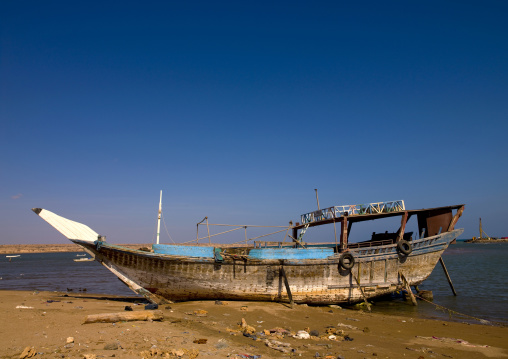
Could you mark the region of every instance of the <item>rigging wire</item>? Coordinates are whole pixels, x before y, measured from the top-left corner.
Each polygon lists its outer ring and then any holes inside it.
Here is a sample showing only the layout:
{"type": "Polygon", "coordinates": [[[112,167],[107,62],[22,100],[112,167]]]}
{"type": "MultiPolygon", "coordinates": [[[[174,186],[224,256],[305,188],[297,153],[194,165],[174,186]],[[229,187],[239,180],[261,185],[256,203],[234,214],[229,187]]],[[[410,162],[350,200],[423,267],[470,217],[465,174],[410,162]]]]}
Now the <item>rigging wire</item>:
{"type": "Polygon", "coordinates": [[[167,228],[165,222],[162,210],[161,213],[161,217],[163,221],[164,227],[168,236],[173,243],[174,245],[175,243],[175,241],[174,241],[169,233],[167,228]]]}

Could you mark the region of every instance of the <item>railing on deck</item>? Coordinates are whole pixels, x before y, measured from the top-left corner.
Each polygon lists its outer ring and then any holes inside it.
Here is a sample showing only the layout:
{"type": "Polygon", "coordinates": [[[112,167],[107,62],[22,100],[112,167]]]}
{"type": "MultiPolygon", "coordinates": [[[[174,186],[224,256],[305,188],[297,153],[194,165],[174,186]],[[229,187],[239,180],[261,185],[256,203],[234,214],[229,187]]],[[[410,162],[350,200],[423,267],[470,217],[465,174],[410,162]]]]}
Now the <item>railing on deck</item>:
{"type": "Polygon", "coordinates": [[[377,202],[373,203],[352,205],[346,205],[330,207],[312,212],[301,215],[301,223],[303,224],[317,222],[340,217],[344,215],[351,216],[368,214],[387,213],[401,211],[405,210],[404,200],[399,200],[397,201],[377,202]]]}

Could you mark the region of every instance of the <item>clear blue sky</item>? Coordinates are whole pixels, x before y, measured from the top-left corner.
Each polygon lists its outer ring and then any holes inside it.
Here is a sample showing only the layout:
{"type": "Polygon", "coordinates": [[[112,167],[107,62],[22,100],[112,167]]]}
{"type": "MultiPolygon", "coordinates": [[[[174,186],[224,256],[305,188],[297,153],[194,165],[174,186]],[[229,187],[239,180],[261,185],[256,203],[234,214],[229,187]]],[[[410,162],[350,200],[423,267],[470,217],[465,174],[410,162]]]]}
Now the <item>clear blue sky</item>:
{"type": "Polygon", "coordinates": [[[508,3],[504,1],[361,1],[357,2],[189,1],[138,2],[2,1],[0,7],[0,243],[63,243],[67,240],[29,210],[39,206],[86,224],[116,243],[151,242],[154,234],[159,192],[162,188],[165,220],[172,237],[178,242],[195,238],[196,223],[207,215],[212,223],[283,225],[316,208],[314,188],[318,188],[321,206],[404,199],[409,209],[466,203],[466,210],[458,225],[466,229],[463,238],[476,235],[480,216],[490,236],[508,236],[507,214],[508,190],[508,3]]]}

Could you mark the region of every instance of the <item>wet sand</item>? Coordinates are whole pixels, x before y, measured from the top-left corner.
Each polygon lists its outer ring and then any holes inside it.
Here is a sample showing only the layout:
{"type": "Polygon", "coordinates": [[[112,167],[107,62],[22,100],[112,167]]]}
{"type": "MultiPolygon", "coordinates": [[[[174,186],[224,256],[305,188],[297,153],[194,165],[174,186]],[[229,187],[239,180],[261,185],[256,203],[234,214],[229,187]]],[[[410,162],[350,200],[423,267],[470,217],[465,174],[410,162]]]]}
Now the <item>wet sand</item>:
{"type": "Polygon", "coordinates": [[[312,307],[298,304],[292,310],[288,304],[251,302],[227,302],[201,301],[176,303],[158,307],[163,315],[163,321],[124,321],[113,323],[83,323],[88,315],[111,313],[130,313],[124,309],[129,306],[135,311],[145,311],[146,302],[136,297],[122,297],[75,293],[16,291],[0,291],[0,358],[19,358],[23,351],[38,354],[33,358],[197,358],[278,358],[283,357],[306,358],[370,358],[508,358],[508,328],[383,315],[332,307],[312,307]],[[292,338],[300,330],[314,335],[306,339],[292,338]]]}

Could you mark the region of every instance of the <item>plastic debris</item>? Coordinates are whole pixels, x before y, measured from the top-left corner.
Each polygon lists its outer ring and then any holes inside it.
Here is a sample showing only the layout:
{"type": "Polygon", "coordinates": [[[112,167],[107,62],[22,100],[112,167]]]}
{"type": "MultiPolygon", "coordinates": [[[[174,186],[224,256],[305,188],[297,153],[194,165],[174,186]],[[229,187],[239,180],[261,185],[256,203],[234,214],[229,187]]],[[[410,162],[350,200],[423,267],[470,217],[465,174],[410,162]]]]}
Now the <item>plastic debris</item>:
{"type": "Polygon", "coordinates": [[[297,334],[293,335],[293,338],[298,339],[310,339],[311,335],[307,332],[303,330],[299,331],[298,330],[297,334]]]}

